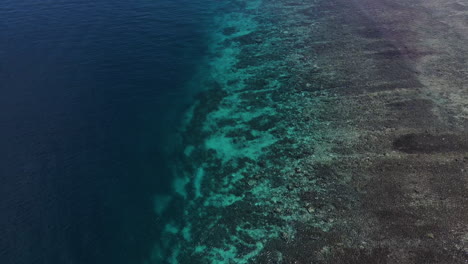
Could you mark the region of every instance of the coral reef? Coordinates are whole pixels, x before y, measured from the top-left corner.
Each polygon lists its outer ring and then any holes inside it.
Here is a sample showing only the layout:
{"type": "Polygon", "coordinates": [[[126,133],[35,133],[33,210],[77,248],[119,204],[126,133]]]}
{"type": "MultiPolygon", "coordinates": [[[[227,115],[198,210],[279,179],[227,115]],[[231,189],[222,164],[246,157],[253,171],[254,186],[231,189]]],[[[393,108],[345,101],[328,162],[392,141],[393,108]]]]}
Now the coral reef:
{"type": "Polygon", "coordinates": [[[254,1],[235,0],[226,4],[214,24],[209,73],[203,83],[207,89],[201,94],[189,114],[181,133],[181,143],[184,147],[175,170],[179,177],[175,188],[180,195],[171,201],[171,206],[183,208],[183,217],[168,224],[164,232],[164,241],[155,249],[154,262],[187,263],[465,263],[468,258],[467,155],[468,148],[466,76],[453,69],[466,69],[467,47],[458,44],[467,42],[457,32],[421,26],[423,22],[443,28],[428,15],[430,4],[418,2],[413,5],[397,0],[393,7],[382,1],[355,0],[307,1],[288,0],[254,1]],[[454,40],[448,52],[438,40],[444,36],[454,40]],[[434,69],[436,62],[447,65],[446,73],[434,69]],[[439,97],[441,84],[450,88],[447,93],[439,97]],[[457,54],[464,59],[451,60],[457,54]]]}

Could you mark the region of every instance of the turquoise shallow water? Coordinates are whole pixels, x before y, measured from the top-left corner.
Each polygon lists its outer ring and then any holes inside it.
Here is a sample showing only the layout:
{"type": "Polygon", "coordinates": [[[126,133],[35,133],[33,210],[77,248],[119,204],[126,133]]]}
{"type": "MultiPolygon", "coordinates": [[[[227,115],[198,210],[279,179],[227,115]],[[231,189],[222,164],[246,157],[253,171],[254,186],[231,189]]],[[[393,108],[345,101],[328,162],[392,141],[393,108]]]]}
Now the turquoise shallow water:
{"type": "MultiPolygon", "coordinates": [[[[323,102],[334,96],[326,89],[337,84],[327,65],[331,63],[322,57],[311,45],[326,45],[328,36],[327,12],[315,12],[313,3],[279,0],[275,1],[232,1],[228,8],[216,14],[212,29],[206,74],[201,82],[206,89],[187,112],[181,135],[183,151],[178,154],[175,186],[176,194],[167,201],[168,208],[182,208],[179,218],[167,217],[161,240],[154,248],[153,263],[211,263],[215,264],[248,263],[290,263],[300,262],[315,263],[309,249],[322,243],[317,234],[325,236],[334,228],[334,219],[325,219],[328,203],[335,198],[352,202],[352,192],[338,182],[323,180],[320,169],[335,158],[328,153],[330,138],[337,136],[326,120],[327,107],[323,102]],[[332,193],[339,188],[340,194],[332,193]]],[[[162,209],[161,217],[166,218],[162,209]]]]}
{"type": "Polygon", "coordinates": [[[164,226],[164,219],[158,219],[154,209],[154,195],[171,193],[173,178],[172,166],[176,132],[181,122],[183,113],[200,87],[195,85],[188,85],[202,64],[208,47],[207,38],[213,13],[213,1],[103,1],[93,2],[80,0],[64,1],[7,1],[0,5],[0,146],[0,263],[140,263],[150,255],[154,244],[160,239],[158,231],[164,226]]]}

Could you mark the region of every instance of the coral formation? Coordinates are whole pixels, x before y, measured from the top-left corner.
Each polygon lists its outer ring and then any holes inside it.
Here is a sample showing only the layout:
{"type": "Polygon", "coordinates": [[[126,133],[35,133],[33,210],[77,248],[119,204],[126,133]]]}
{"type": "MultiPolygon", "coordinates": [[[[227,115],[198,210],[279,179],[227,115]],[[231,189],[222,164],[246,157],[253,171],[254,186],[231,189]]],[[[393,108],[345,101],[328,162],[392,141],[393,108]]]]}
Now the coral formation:
{"type": "MultiPolygon", "coordinates": [[[[440,57],[438,42],[431,47],[419,41],[432,35],[416,25],[414,29],[407,26],[408,15],[431,23],[425,13],[400,1],[393,7],[383,6],[385,1],[297,1],[293,0],[251,1],[235,0],[227,3],[216,19],[212,42],[209,72],[202,84],[207,88],[199,97],[189,114],[181,133],[183,147],[176,172],[179,176],[175,185],[179,197],[171,200],[172,206],[181,208],[183,217],[167,224],[163,241],[155,250],[155,263],[344,263],[464,263],[468,256],[467,203],[467,112],[466,75],[460,75],[444,85],[451,87],[451,94],[441,98],[431,82],[443,82],[429,73],[437,60],[452,68],[467,61],[449,62],[453,52],[440,57]]],[[[468,56],[466,47],[456,46],[453,50],[461,50],[464,57],[468,56]]],[[[459,35],[446,33],[448,37],[461,41],[459,35]]]]}

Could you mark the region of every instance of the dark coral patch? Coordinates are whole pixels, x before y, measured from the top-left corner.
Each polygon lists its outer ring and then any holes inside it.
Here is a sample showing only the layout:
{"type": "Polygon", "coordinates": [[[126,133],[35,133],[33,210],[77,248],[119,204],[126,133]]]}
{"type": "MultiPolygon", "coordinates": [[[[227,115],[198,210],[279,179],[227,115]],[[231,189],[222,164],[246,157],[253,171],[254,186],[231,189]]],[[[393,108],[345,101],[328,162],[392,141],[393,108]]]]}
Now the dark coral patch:
{"type": "Polygon", "coordinates": [[[440,153],[460,151],[468,151],[468,135],[440,134],[442,135],[420,134],[407,134],[402,136],[401,136],[394,141],[393,144],[394,149],[398,150],[402,152],[411,153],[440,153]]]}
{"type": "Polygon", "coordinates": [[[222,32],[223,32],[224,35],[229,36],[237,32],[237,29],[234,27],[227,27],[225,28],[224,28],[222,32]]]}

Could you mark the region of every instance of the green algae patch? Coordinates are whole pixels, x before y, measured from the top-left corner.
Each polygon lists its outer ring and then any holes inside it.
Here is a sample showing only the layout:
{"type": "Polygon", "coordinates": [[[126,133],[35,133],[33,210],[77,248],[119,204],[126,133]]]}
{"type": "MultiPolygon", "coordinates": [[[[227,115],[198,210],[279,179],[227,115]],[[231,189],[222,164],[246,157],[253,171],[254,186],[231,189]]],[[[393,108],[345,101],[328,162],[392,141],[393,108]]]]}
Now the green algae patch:
{"type": "Polygon", "coordinates": [[[174,192],[179,195],[185,198],[187,197],[186,185],[190,182],[190,179],[187,177],[177,177],[174,179],[173,186],[174,192]]]}
{"type": "Polygon", "coordinates": [[[192,240],[191,229],[191,224],[189,224],[183,228],[182,231],[182,235],[185,240],[189,242],[192,240]]]}
{"type": "Polygon", "coordinates": [[[263,149],[275,143],[276,138],[270,134],[267,133],[259,135],[256,139],[245,142],[236,142],[236,140],[232,138],[221,135],[215,135],[211,137],[206,141],[205,145],[207,149],[215,150],[219,158],[224,162],[234,159],[243,158],[247,158],[255,160],[262,155],[263,149]]]}
{"type": "Polygon", "coordinates": [[[222,207],[226,207],[231,205],[236,202],[242,200],[243,197],[238,197],[234,195],[230,194],[213,194],[207,199],[206,199],[203,205],[206,206],[222,207]]]}
{"type": "Polygon", "coordinates": [[[173,224],[175,223],[169,223],[165,225],[164,232],[168,234],[177,234],[179,231],[178,227],[173,224]]]}
{"type": "Polygon", "coordinates": [[[158,195],[153,199],[154,203],[154,209],[157,215],[162,215],[169,205],[172,198],[172,196],[168,195],[158,195]]]}
{"type": "Polygon", "coordinates": [[[203,168],[198,168],[196,172],[194,180],[195,198],[199,198],[202,196],[202,192],[201,191],[203,179],[205,175],[205,172],[203,168]]]}

